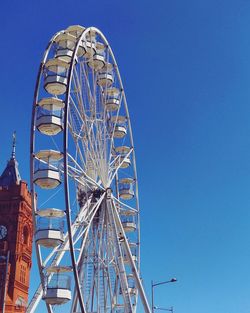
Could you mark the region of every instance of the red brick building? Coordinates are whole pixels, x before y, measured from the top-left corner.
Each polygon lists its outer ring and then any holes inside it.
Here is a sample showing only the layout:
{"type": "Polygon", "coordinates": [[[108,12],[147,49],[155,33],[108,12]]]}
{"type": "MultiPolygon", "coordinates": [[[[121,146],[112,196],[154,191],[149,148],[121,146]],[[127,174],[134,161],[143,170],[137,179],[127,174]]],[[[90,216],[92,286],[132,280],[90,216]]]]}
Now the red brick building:
{"type": "Polygon", "coordinates": [[[26,182],[22,181],[18,169],[18,164],[15,158],[15,142],[14,140],[12,154],[10,159],[0,178],[0,312],[25,312],[28,301],[28,294],[30,275],[31,264],[33,228],[32,217],[31,196],[26,182]]]}

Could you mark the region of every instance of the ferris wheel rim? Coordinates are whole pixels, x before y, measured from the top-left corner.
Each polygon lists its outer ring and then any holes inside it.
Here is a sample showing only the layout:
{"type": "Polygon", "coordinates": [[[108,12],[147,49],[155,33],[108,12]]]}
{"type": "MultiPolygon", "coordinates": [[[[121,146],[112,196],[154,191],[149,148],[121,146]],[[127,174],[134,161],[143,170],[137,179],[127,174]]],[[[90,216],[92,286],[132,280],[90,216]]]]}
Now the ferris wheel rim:
{"type": "MultiPolygon", "coordinates": [[[[38,97],[39,85],[41,80],[42,74],[42,68],[43,70],[45,60],[46,60],[51,47],[56,37],[60,35],[63,31],[60,31],[53,35],[48,43],[41,61],[38,72],[36,80],[35,88],[34,92],[32,108],[31,126],[30,131],[30,182],[31,194],[32,208],[33,206],[32,215],[34,229],[36,229],[36,205],[34,191],[34,174],[33,157],[35,150],[34,152],[35,135],[34,137],[35,129],[35,122],[36,110],[36,106],[38,102],[38,97]]],[[[38,245],[35,245],[37,261],[38,262],[39,274],[41,282],[42,282],[43,278],[42,269],[42,261],[41,257],[40,248],[38,245]]],[[[46,305],[49,313],[52,313],[51,309],[49,305],[46,305]]]]}

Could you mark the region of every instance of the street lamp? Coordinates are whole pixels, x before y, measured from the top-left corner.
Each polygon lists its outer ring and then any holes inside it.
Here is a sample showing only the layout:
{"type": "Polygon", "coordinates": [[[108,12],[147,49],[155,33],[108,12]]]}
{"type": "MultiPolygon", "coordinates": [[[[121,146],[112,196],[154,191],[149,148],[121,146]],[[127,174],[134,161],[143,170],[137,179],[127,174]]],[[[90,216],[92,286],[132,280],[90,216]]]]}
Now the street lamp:
{"type": "MultiPolygon", "coordinates": [[[[154,309],[159,309],[159,310],[162,308],[155,307],[154,304],[154,287],[156,286],[165,284],[170,283],[177,282],[177,279],[175,278],[174,278],[170,279],[171,280],[155,283],[152,281],[151,282],[151,287],[152,303],[152,313],[154,313],[154,309]]],[[[163,310],[172,311],[172,313],[173,313],[173,307],[170,308],[172,309],[165,309],[163,310]]]]}

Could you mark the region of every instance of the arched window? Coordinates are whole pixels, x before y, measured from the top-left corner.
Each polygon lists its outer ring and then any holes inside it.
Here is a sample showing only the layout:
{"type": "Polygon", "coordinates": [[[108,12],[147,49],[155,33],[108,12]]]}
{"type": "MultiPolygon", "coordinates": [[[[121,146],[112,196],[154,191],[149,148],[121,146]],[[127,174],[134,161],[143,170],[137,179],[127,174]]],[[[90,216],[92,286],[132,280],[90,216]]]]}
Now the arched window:
{"type": "Polygon", "coordinates": [[[27,245],[28,244],[29,236],[29,231],[27,226],[24,226],[22,236],[22,242],[27,245]]]}

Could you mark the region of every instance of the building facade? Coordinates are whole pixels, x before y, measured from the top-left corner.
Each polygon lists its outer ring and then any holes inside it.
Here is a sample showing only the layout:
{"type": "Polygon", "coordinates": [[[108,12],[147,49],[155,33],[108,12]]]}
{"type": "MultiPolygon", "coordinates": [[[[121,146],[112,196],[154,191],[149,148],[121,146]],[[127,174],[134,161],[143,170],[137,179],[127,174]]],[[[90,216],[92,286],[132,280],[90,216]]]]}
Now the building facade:
{"type": "Polygon", "coordinates": [[[0,178],[0,313],[19,312],[25,312],[28,301],[28,295],[30,275],[32,252],[33,225],[32,220],[31,195],[28,189],[27,183],[21,180],[18,168],[18,164],[15,157],[15,142],[13,142],[13,151],[10,159],[0,178]]]}

